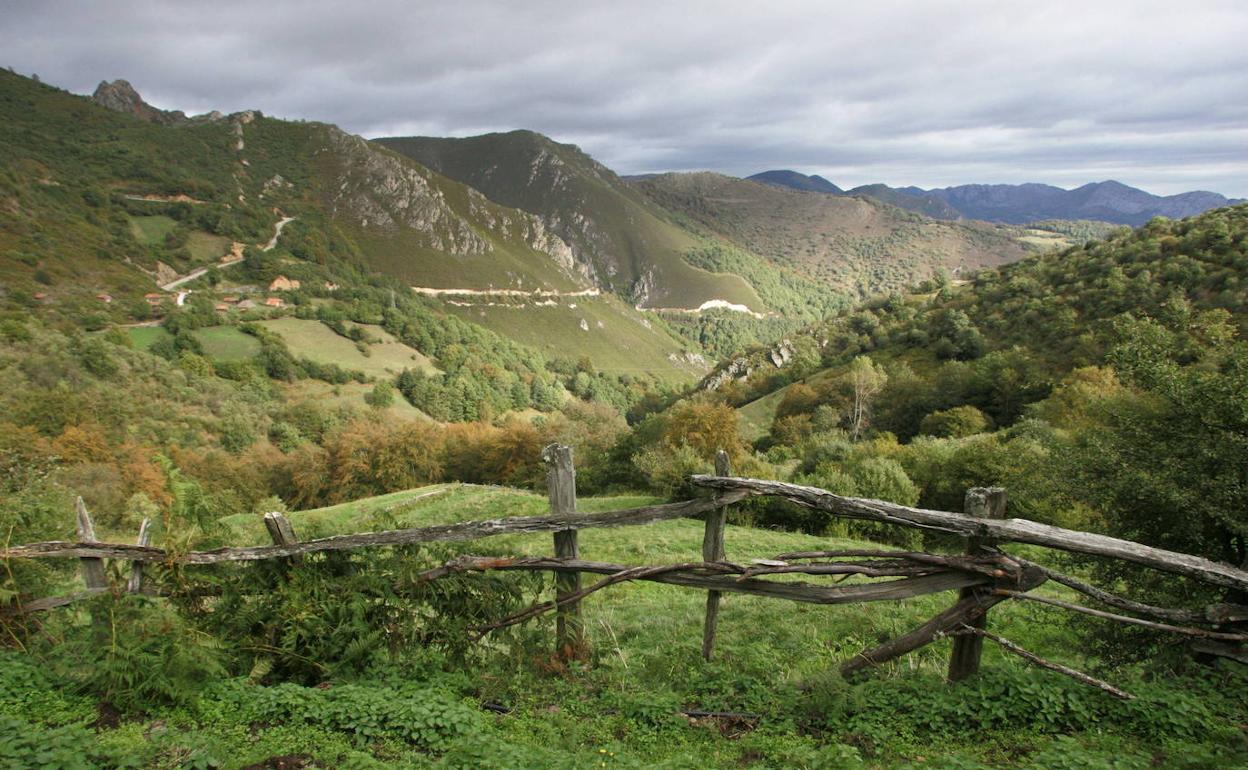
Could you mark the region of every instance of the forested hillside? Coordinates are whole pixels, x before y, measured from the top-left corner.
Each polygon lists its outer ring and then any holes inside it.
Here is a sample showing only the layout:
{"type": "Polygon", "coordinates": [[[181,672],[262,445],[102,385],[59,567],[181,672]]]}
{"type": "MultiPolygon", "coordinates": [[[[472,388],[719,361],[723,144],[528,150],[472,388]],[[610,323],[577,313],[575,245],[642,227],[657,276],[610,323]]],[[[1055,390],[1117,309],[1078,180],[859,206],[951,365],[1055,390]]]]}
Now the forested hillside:
{"type": "Polygon", "coordinates": [[[1248,766],[1241,592],[1098,557],[1056,554],[1030,539],[967,555],[968,539],[764,497],[709,498],[690,478],[729,463],[734,475],[812,485],[834,493],[959,513],[970,487],[1004,486],[1006,514],[1248,567],[1248,204],[1111,232],[1091,222],[1048,222],[1030,229],[935,221],[870,199],[791,191],[711,174],[667,175],[626,183],[575,148],[526,132],[461,139],[362,140],[325,124],[275,120],[255,112],[187,118],[152,108],[114,82],[101,89],[108,107],[3,71],[0,78],[0,522],[0,768],[550,768],[892,770],[1208,770],[1248,766]],[[947,684],[950,638],[846,679],[834,668],[960,604],[996,601],[1034,571],[1031,558],[1076,576],[993,610],[988,628],[1049,666],[1031,669],[1006,646],[989,646],[979,675],[947,684]],[[558,542],[561,593],[582,569],[611,575],[583,582],[587,645],[550,644],[551,578],[511,569],[550,552],[558,542]],[[1082,579],[1113,588],[1108,607],[1161,610],[1180,628],[1054,614],[1082,579]],[[333,550],[313,538],[469,523],[494,539],[377,539],[369,551],[333,550]],[[567,530],[570,515],[642,507],[647,527],[567,530]],[[904,604],[845,605],[837,597],[883,575],[904,604]],[[549,444],[570,445],[576,461],[548,498],[549,444]],[[937,593],[902,591],[950,564],[973,565],[937,593]],[[725,551],[714,553],[716,525],[671,514],[726,509],[725,551]],[[668,585],[643,580],[683,571],[732,583],[668,585]],[[698,648],[703,619],[718,601],[718,646],[698,648]],[[803,559],[871,557],[875,575],[803,559]],[[817,604],[775,601],[831,577],[817,604]],[[724,592],[757,585],[761,570],[778,577],[766,595],[724,592]],[[100,553],[101,543],[132,544],[145,520],[146,546],[100,553]],[[497,519],[551,513],[557,516],[507,529],[497,519]]]}
{"type": "Polygon", "coordinates": [[[864,198],[851,198],[815,192],[792,191],[771,185],[709,173],[661,175],[634,183],[661,205],[686,217],[699,227],[726,238],[789,269],[853,295],[867,295],[908,285],[933,275],[939,268],[954,273],[1020,259],[1027,251],[1009,232],[988,226],[939,222],[864,198]]]}

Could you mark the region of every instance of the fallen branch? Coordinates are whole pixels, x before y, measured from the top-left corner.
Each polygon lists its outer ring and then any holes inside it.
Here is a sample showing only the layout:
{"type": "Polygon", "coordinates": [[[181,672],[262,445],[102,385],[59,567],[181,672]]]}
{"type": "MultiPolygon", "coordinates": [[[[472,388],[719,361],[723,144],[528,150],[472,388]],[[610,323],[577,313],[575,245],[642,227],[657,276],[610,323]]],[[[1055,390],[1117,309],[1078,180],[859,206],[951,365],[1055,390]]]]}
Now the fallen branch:
{"type": "Polygon", "coordinates": [[[1055,671],[1082,683],[1095,687],[1123,700],[1133,700],[1134,696],[1108,683],[1066,666],[1049,661],[1023,648],[1009,640],[980,628],[965,625],[960,629],[952,631],[947,634],[951,636],[966,635],[975,635],[991,640],[1010,652],[1019,656],[1040,667],[1055,671]]]}
{"type": "Polygon", "coordinates": [[[571,571],[610,575],[641,569],[659,571],[632,575],[630,580],[644,580],[695,588],[762,596],[816,604],[836,604],[905,599],[920,595],[990,583],[985,576],[962,572],[948,571],[876,583],[841,586],[822,586],[799,582],[783,582],[738,576],[747,568],[728,562],[702,562],[639,568],[616,564],[575,559],[561,559],[546,557],[517,557],[511,558],[464,556],[421,574],[417,580],[423,582],[461,571],[499,569],[504,570],[571,571]]]}
{"type": "Polygon", "coordinates": [[[1036,563],[1023,559],[1018,559],[1018,563],[1044,570],[1047,576],[1052,582],[1059,583],[1082,594],[1097,600],[1097,602],[1140,615],[1146,615],[1163,620],[1168,620],[1174,623],[1208,623],[1217,619],[1209,618],[1208,614],[1189,609],[1173,609],[1165,607],[1156,607],[1112,594],[1091,584],[1036,563]]]}
{"type": "Polygon", "coordinates": [[[1161,631],[1186,635],[1201,638],[1231,641],[1248,641],[1248,634],[1241,634],[1213,631],[1199,628],[1160,623],[1103,611],[1047,597],[1005,589],[997,589],[995,593],[1013,598],[1040,603],[1100,618],[1161,631]]]}
{"type": "MultiPolygon", "coordinates": [[[[848,676],[868,666],[877,666],[920,648],[979,618],[992,607],[1010,598],[1001,592],[975,591],[971,595],[961,597],[954,605],[913,630],[875,647],[864,650],[842,664],[840,671],[843,676],[848,676]]],[[[1021,589],[1030,590],[1042,584],[1046,578],[1040,570],[1026,569],[1015,585],[1021,589]]]]}
{"type": "Polygon", "coordinates": [[[622,570],[587,587],[558,597],[554,600],[540,603],[532,606],[525,610],[493,623],[473,628],[474,641],[492,631],[516,625],[566,605],[574,603],[595,592],[618,583],[634,580],[651,578],[667,573],[690,569],[699,566],[697,562],[652,567],[636,567],[622,570]]]}
{"type": "Polygon", "coordinates": [[[777,555],[776,560],[785,561],[830,558],[861,557],[874,557],[895,559],[951,569],[981,573],[996,578],[1011,576],[1016,578],[1021,572],[1023,562],[1004,554],[995,554],[991,556],[954,556],[915,552],[868,550],[835,550],[821,551],[794,552],[777,555]]]}

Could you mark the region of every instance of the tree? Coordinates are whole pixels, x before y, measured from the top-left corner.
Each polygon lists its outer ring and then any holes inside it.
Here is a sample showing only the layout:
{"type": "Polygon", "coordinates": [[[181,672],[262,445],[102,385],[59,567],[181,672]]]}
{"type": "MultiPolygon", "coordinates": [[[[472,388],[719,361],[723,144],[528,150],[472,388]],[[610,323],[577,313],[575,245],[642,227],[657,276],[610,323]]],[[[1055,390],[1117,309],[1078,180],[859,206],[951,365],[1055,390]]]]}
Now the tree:
{"type": "Polygon", "coordinates": [[[382,380],[377,382],[369,393],[365,395],[364,400],[368,405],[377,409],[384,409],[388,407],[393,403],[395,387],[388,380],[382,380]]]}
{"type": "Polygon", "coordinates": [[[887,375],[882,368],[875,365],[869,357],[864,355],[856,357],[851,363],[849,369],[842,379],[850,395],[849,430],[852,440],[857,441],[869,425],[872,405],[875,398],[887,382],[887,375]]]}
{"type": "Polygon", "coordinates": [[[718,450],[723,449],[736,460],[744,453],[744,446],[739,433],[738,417],[736,411],[725,404],[702,401],[685,401],[672,408],[666,416],[663,434],[664,443],[673,448],[684,445],[690,447],[701,457],[708,460],[713,458],[718,450]]]}
{"type": "Polygon", "coordinates": [[[981,411],[973,406],[963,405],[952,409],[935,411],[924,417],[920,425],[920,434],[943,438],[959,438],[987,431],[991,426],[991,420],[981,411]]]}

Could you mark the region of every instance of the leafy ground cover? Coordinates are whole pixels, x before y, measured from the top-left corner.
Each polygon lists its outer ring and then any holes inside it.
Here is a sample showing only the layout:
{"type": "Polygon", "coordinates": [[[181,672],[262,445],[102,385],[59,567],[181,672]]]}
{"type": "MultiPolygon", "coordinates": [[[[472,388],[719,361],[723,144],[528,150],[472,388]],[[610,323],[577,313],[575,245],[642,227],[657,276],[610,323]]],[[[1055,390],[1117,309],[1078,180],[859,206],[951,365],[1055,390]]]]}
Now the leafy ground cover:
{"type": "MultiPolygon", "coordinates": [[[[896,603],[823,608],[733,595],[724,599],[716,659],[705,663],[699,653],[703,593],[669,586],[642,583],[617,586],[590,596],[583,605],[592,654],[587,661],[562,664],[549,654],[550,621],[537,621],[516,637],[488,637],[459,658],[436,644],[407,646],[349,675],[325,677],[317,687],[271,679],[262,667],[215,679],[173,705],[102,720],[95,698],[67,690],[52,667],[9,653],[0,669],[0,746],[23,767],[249,767],[281,755],[348,768],[947,768],[1224,768],[1245,766],[1243,675],[1216,668],[1151,682],[1143,669],[1125,667],[1103,671],[1139,697],[1126,704],[988,648],[982,676],[954,687],[942,683],[949,643],[937,643],[854,684],[834,674],[836,664],[862,648],[912,627],[948,604],[948,594],[896,603]],[[705,719],[681,714],[694,709],[736,712],[744,716],[705,719]]],[[[506,488],[439,485],[289,515],[300,537],[543,512],[545,496],[506,488]]],[[[676,562],[698,557],[702,523],[680,520],[639,527],[581,532],[584,557],[634,564],[676,562]]],[[[1043,655],[1096,670],[1104,664],[1081,655],[1077,635],[1046,608],[1030,605],[994,609],[991,629],[1043,655]]],[[[292,609],[289,623],[308,611],[339,619],[354,600],[331,589],[350,578],[342,563],[311,556],[290,578],[295,588],[278,588],[283,600],[312,602],[292,609]],[[306,595],[317,584],[329,593],[306,595]]],[[[741,561],[794,549],[863,546],[862,542],[729,525],[726,540],[729,559],[741,561]]],[[[512,536],[410,553],[414,568],[460,553],[549,554],[550,535],[512,536]]],[[[266,539],[258,516],[223,519],[221,539],[238,544],[266,539]]],[[[492,575],[435,585],[443,599],[482,585],[501,588],[492,575]]],[[[581,510],[631,507],[647,497],[584,498],[581,510]]],[[[366,572],[394,566],[381,551],[350,563],[366,572]]]]}

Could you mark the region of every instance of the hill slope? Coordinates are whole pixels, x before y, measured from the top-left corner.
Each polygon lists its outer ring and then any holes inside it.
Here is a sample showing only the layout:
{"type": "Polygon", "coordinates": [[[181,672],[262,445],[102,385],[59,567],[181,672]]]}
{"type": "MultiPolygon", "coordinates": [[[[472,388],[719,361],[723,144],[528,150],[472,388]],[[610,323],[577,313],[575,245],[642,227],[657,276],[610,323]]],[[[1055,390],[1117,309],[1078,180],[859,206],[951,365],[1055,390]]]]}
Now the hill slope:
{"type": "MultiPolygon", "coordinates": [[[[578,295],[593,286],[576,264],[571,247],[535,215],[503,205],[404,156],[326,124],[275,120],[256,112],[191,117],[154,110],[124,81],[101,85],[95,102],[7,72],[0,73],[0,141],[7,153],[0,180],[0,308],[34,310],[98,327],[107,322],[147,318],[152,311],[144,297],[170,281],[208,268],[236,293],[284,274],[311,285],[359,285],[377,273],[418,288],[578,295]],[[291,220],[274,242],[275,223],[291,220]],[[255,260],[241,260],[251,245],[255,260]]],[[[548,340],[573,359],[638,343],[652,352],[634,365],[662,376],[685,380],[701,372],[684,357],[686,345],[643,319],[632,307],[602,307],[599,311],[631,322],[606,324],[592,336],[580,331],[548,340]]],[[[729,275],[725,295],[761,305],[742,280],[729,275]]],[[[512,338],[531,327],[523,319],[497,328],[512,338]]],[[[153,300],[159,312],[173,303],[172,295],[153,300]]],[[[182,288],[208,290],[206,278],[182,288]]],[[[677,262],[690,275],[708,275],[677,262]]],[[[598,299],[584,296],[581,302],[597,306],[598,299]]],[[[447,300],[442,310],[461,312],[447,300]]]]}
{"type": "Polygon", "coordinates": [[[560,144],[527,130],[459,139],[414,137],[374,140],[482,192],[492,200],[536,215],[571,246],[580,273],[598,286],[640,306],[695,309],[706,302],[718,299],[760,311],[766,307],[749,283],[735,275],[713,273],[690,266],[681,256],[700,245],[695,237],[670,221],[668,215],[606,168],[572,145],[560,144]]]}
{"type": "Polygon", "coordinates": [[[690,218],[700,226],[745,246],[751,251],[849,293],[864,295],[902,287],[927,277],[941,268],[954,272],[1012,261],[1022,257],[1027,251],[1006,232],[988,226],[938,222],[867,199],[795,191],[712,173],[668,174],[637,182],[635,186],[661,205],[690,218]]]}
{"type": "MultiPolygon", "coordinates": [[[[968,403],[984,411],[1001,426],[1018,418],[1025,403],[1043,398],[1060,378],[1076,367],[1102,364],[1109,321],[1123,313],[1158,318],[1182,312],[1183,302],[1198,310],[1226,310],[1241,330],[1248,328],[1248,297],[1240,277],[1248,265],[1248,203],[1178,221],[1164,220],[1099,241],[979,272],[964,286],[946,288],[934,294],[912,295],[901,302],[873,302],[828,324],[809,328],[808,334],[825,341],[822,364],[776,381],[762,357],[737,363],[737,371],[755,371],[753,379],[733,384],[746,432],[754,439],[765,433],[792,380],[800,378],[817,389],[842,374],[852,357],[865,353],[895,369],[904,363],[905,378],[917,377],[928,385],[914,385],[904,397],[892,397],[883,428],[905,438],[915,434],[920,418],[932,411],[968,403]],[[1008,371],[1008,386],[992,383],[1008,371]]],[[[720,371],[706,381],[718,387],[734,381],[720,371]]]]}

